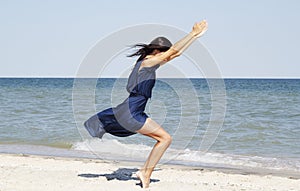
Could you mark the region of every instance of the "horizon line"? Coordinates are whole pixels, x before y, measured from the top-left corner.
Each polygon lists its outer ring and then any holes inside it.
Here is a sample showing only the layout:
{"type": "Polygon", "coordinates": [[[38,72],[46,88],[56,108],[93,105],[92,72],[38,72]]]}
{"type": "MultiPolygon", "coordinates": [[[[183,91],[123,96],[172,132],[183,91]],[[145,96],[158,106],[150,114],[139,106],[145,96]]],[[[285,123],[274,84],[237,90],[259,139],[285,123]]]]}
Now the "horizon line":
{"type": "MultiPolygon", "coordinates": [[[[220,77],[222,78],[216,77],[193,77],[193,76],[191,77],[184,78],[180,77],[159,77],[156,79],[300,79],[300,77],[220,77]]],[[[22,79],[29,78],[45,78],[52,79],[50,78],[57,79],[82,79],[95,79],[93,78],[102,79],[128,79],[123,77],[122,78],[118,77],[110,76],[98,78],[99,77],[81,77],[63,76],[0,76],[0,79],[9,78],[24,78],[22,79]]]]}

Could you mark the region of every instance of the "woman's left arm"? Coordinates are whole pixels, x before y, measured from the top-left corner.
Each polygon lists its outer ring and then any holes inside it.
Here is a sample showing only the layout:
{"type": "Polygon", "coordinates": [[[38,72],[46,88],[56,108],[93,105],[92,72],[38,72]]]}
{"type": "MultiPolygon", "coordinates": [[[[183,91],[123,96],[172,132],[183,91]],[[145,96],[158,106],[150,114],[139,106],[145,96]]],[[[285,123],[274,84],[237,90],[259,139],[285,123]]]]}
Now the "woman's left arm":
{"type": "Polygon", "coordinates": [[[197,38],[201,37],[208,29],[208,25],[206,21],[204,21],[203,24],[205,26],[201,26],[201,23],[197,23],[193,26],[192,37],[188,42],[183,45],[185,46],[182,46],[176,54],[170,56],[170,60],[171,60],[181,55],[196,39],[197,41],[197,38]],[[200,33],[197,31],[201,30],[201,32],[200,33]]]}

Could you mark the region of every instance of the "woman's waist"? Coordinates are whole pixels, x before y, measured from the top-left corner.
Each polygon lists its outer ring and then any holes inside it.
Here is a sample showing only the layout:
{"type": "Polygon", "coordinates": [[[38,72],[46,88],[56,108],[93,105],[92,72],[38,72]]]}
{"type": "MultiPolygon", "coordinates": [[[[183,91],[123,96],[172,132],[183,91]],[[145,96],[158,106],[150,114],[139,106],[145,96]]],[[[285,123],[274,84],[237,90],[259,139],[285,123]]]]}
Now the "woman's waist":
{"type": "Polygon", "coordinates": [[[138,92],[130,92],[129,95],[129,97],[144,97],[142,98],[148,99],[148,98],[145,94],[138,92]]]}

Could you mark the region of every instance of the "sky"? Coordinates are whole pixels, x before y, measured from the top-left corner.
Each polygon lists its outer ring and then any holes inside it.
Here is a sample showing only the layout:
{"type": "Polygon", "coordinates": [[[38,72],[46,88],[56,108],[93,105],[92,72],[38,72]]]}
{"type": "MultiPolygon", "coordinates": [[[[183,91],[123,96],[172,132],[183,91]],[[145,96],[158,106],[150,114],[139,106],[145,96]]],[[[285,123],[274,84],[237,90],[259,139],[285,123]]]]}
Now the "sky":
{"type": "MultiPolygon", "coordinates": [[[[105,1],[87,0],[0,0],[0,77],[75,77],[82,61],[95,44],[116,31],[132,26],[151,23],[172,26],[188,33],[196,21],[207,20],[209,24],[209,30],[199,40],[207,49],[215,61],[223,78],[300,78],[300,57],[299,53],[300,35],[300,1],[296,0],[223,0],[210,1],[198,0],[167,0],[163,1],[159,0],[146,1],[136,0],[121,1],[113,0],[105,1]]],[[[116,77],[113,68],[106,73],[107,76],[116,77]]],[[[121,64],[117,67],[126,67],[121,64]]]]}

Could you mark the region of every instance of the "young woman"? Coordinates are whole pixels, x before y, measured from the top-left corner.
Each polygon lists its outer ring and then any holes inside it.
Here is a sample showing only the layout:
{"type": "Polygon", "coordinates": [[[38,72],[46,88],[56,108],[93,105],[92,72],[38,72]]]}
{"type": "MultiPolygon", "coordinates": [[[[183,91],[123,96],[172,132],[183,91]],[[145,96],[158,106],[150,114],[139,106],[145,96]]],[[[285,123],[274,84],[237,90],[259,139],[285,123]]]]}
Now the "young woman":
{"type": "Polygon", "coordinates": [[[161,126],[145,114],[144,112],[146,104],[151,95],[155,82],[155,72],[158,68],[176,57],[180,56],[195,40],[206,32],[208,26],[205,20],[194,25],[191,32],[179,41],[173,45],[171,43],[166,37],[159,37],[155,39],[149,44],[138,44],[135,46],[140,48],[138,51],[130,56],[139,56],[139,57],[128,79],[127,90],[129,93],[129,97],[122,103],[115,107],[104,110],[93,116],[84,123],[84,125],[90,134],[94,137],[102,138],[104,133],[109,133],[116,136],[123,137],[129,136],[138,133],[152,138],[157,141],[143,167],[137,172],[137,176],[140,180],[143,188],[148,188],[150,183],[150,177],[156,165],[164,153],[171,143],[172,138],[161,126]]]}

